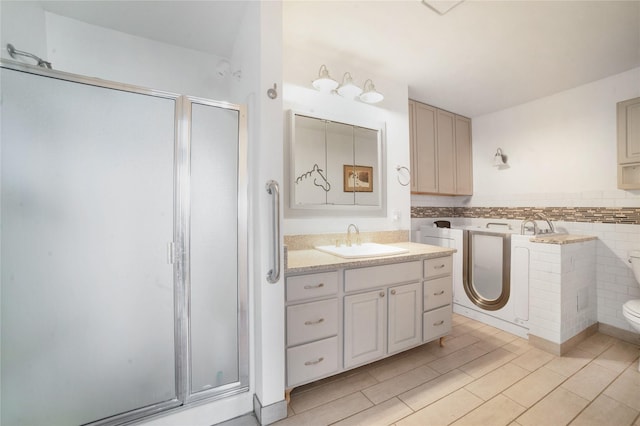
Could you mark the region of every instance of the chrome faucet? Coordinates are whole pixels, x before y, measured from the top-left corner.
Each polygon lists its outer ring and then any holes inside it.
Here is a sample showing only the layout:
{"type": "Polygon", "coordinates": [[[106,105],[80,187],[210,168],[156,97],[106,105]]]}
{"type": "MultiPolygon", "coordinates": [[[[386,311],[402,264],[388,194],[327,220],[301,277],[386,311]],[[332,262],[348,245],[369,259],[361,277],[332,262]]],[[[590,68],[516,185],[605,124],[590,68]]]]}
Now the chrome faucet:
{"type": "Polygon", "coordinates": [[[549,230],[545,233],[555,233],[555,228],[553,224],[548,218],[547,216],[540,212],[541,213],[537,213],[537,215],[540,219],[545,220],[548,225],[549,230]]]}
{"type": "Polygon", "coordinates": [[[525,235],[526,224],[528,223],[532,223],[533,225],[534,235],[537,235],[539,232],[539,230],[536,222],[535,219],[531,218],[527,218],[522,222],[521,227],[521,235],[525,235]]]}
{"type": "Polygon", "coordinates": [[[354,224],[349,224],[348,228],[347,229],[347,236],[346,241],[347,247],[351,247],[352,246],[351,235],[351,231],[352,227],[353,227],[356,233],[356,244],[359,245],[361,244],[360,240],[359,231],[358,227],[354,224]]]}

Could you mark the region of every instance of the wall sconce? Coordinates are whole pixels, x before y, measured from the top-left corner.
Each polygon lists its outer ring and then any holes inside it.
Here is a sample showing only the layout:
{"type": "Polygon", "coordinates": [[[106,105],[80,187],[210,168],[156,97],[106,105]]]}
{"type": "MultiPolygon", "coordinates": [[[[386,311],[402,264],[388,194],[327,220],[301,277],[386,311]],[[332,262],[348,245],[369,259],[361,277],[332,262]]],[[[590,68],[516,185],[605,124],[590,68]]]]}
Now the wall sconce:
{"type": "Polygon", "coordinates": [[[507,156],[503,154],[501,149],[499,147],[494,157],[494,162],[493,166],[496,167],[500,168],[506,166],[507,166],[507,156]]]}
{"type": "Polygon", "coordinates": [[[360,96],[360,100],[366,103],[376,103],[381,101],[385,98],[381,93],[377,92],[373,83],[371,79],[368,79],[364,85],[364,92],[360,96]]]}
{"type": "Polygon", "coordinates": [[[350,99],[353,99],[361,94],[363,91],[361,88],[354,84],[350,73],[346,72],[343,77],[342,84],[338,87],[337,92],[340,96],[350,99]]]}
{"type": "Polygon", "coordinates": [[[337,81],[330,77],[329,72],[326,66],[322,65],[319,70],[318,78],[312,81],[312,86],[317,90],[326,93],[336,93],[343,97],[350,99],[358,99],[362,102],[372,104],[382,101],[384,97],[381,93],[377,92],[371,79],[366,79],[364,86],[364,90],[354,83],[350,72],[346,72],[343,76],[342,83],[338,83],[337,81]]]}
{"type": "Polygon", "coordinates": [[[312,86],[317,90],[323,92],[330,93],[338,87],[339,83],[335,80],[330,77],[329,72],[325,65],[322,65],[319,70],[318,76],[319,77],[312,82],[312,86]]]}

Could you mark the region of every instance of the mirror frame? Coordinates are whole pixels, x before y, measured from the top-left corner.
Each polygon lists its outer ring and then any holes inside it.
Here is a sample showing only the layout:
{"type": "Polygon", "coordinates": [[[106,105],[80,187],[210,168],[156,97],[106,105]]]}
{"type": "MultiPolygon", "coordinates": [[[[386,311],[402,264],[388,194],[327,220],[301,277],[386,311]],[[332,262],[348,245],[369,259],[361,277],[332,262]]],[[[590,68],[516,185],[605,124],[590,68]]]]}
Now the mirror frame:
{"type": "MultiPolygon", "coordinates": [[[[286,145],[284,151],[284,179],[286,190],[284,194],[284,216],[288,218],[346,216],[351,216],[382,217],[386,216],[387,208],[386,141],[386,127],[384,122],[377,122],[358,120],[349,122],[329,117],[329,114],[319,115],[305,111],[291,109],[286,112],[285,123],[285,135],[286,145]],[[374,180],[374,185],[379,185],[380,190],[380,205],[335,205],[325,204],[295,205],[295,198],[295,132],[295,115],[297,115],[373,130],[378,132],[377,151],[377,158],[379,166],[379,173],[376,180],[374,180]]],[[[339,187],[343,187],[341,181],[339,187]]]]}

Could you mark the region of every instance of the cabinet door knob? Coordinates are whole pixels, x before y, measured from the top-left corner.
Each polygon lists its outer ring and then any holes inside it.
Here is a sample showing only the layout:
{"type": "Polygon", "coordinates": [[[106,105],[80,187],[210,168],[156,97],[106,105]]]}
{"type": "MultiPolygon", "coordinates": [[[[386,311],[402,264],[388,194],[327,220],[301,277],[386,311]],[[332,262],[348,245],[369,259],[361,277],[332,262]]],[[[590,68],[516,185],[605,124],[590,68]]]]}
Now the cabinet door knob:
{"type": "Polygon", "coordinates": [[[441,292],[433,293],[434,296],[438,296],[444,294],[445,291],[443,290],[439,291],[441,292]]]}
{"type": "Polygon", "coordinates": [[[392,291],[391,289],[391,294],[394,295],[396,294],[396,290],[394,288],[392,291]]]}
{"type": "Polygon", "coordinates": [[[308,361],[303,364],[306,366],[310,366],[318,364],[324,360],[324,357],[321,357],[314,361],[308,361]]]}
{"type": "Polygon", "coordinates": [[[379,294],[380,297],[384,297],[385,296],[385,292],[381,291],[379,294]]]}

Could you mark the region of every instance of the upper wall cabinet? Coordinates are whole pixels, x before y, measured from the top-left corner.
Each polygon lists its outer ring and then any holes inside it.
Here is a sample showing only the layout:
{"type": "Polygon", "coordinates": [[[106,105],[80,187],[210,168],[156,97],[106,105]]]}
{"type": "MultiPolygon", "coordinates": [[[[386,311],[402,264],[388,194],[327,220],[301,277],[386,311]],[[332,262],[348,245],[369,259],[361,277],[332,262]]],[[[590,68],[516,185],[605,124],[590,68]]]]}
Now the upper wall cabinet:
{"type": "Polygon", "coordinates": [[[412,193],[451,195],[472,195],[473,191],[471,135],[471,120],[467,118],[424,104],[411,100],[409,104],[411,159],[412,172],[411,181],[411,189],[412,193]]]}
{"type": "Polygon", "coordinates": [[[640,97],[617,103],[617,127],[618,149],[618,188],[623,189],[640,189],[640,97]]]}

